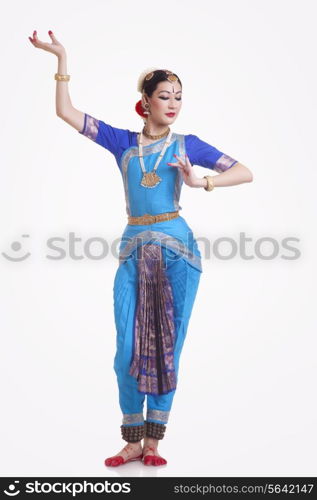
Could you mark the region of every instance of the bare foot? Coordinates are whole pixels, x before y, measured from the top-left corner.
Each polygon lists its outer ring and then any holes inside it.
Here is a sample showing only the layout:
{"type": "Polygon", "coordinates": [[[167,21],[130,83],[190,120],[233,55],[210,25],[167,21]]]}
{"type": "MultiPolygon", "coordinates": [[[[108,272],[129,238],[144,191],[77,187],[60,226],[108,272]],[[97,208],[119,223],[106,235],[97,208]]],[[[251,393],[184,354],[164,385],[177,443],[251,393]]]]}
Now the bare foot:
{"type": "Polygon", "coordinates": [[[142,449],[141,441],[137,443],[127,443],[118,454],[110,457],[105,460],[105,466],[115,466],[137,459],[141,459],[142,449]]]}
{"type": "Polygon", "coordinates": [[[146,465],[163,465],[167,463],[166,459],[165,459],[158,453],[157,446],[153,445],[144,445],[143,450],[143,463],[146,465]]]}

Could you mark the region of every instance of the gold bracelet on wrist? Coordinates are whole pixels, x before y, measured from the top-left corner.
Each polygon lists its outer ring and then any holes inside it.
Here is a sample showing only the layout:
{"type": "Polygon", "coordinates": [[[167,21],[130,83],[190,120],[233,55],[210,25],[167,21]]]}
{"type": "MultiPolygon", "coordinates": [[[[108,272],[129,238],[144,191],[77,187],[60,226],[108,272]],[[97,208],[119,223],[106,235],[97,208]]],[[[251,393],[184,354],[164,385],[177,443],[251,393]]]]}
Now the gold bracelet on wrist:
{"type": "Polygon", "coordinates": [[[203,177],[206,178],[207,182],[207,187],[205,187],[203,188],[207,191],[211,191],[213,190],[215,186],[214,185],[213,176],[210,176],[208,175],[203,177]]]}
{"type": "Polygon", "coordinates": [[[55,80],[60,81],[69,81],[70,79],[70,75],[64,75],[57,73],[55,73],[55,80]]]}

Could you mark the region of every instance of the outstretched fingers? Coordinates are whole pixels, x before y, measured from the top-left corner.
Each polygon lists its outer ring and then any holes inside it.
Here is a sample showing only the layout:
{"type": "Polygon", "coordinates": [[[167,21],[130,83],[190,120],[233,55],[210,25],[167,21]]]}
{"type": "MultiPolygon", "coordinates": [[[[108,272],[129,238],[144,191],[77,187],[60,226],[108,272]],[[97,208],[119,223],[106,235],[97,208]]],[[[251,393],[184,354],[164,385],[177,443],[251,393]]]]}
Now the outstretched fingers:
{"type": "Polygon", "coordinates": [[[177,158],[179,161],[174,163],[170,162],[169,161],[168,165],[182,169],[185,167],[185,161],[181,159],[179,155],[174,154],[173,156],[177,158]]]}
{"type": "Polygon", "coordinates": [[[192,166],[190,162],[187,154],[186,154],[181,157],[175,154],[174,153],[174,157],[176,157],[179,161],[176,163],[169,163],[167,164],[178,168],[185,171],[187,173],[189,173],[189,170],[192,166]]]}
{"type": "Polygon", "coordinates": [[[33,32],[33,38],[29,36],[30,37],[28,37],[31,42],[34,43],[37,41],[37,32],[35,29],[33,32]]]}
{"type": "Polygon", "coordinates": [[[38,39],[37,32],[35,29],[33,32],[33,38],[29,37],[29,39],[33,44],[35,47],[45,49],[49,44],[42,41],[38,39]]]}
{"type": "Polygon", "coordinates": [[[192,164],[191,164],[187,155],[188,154],[183,155],[182,157],[175,154],[173,156],[178,159],[178,162],[176,163],[168,163],[168,165],[170,165],[173,167],[177,167],[181,169],[186,170],[191,167],[192,167],[192,164]]]}
{"type": "Polygon", "coordinates": [[[51,39],[52,43],[45,42],[38,39],[37,32],[35,29],[33,32],[33,37],[28,37],[30,41],[35,47],[39,48],[53,52],[53,45],[55,45],[55,44],[59,45],[59,43],[52,31],[48,31],[48,33],[51,39]]]}
{"type": "Polygon", "coordinates": [[[59,44],[60,43],[55,36],[51,30],[49,31],[48,32],[48,33],[53,43],[59,44]]]}

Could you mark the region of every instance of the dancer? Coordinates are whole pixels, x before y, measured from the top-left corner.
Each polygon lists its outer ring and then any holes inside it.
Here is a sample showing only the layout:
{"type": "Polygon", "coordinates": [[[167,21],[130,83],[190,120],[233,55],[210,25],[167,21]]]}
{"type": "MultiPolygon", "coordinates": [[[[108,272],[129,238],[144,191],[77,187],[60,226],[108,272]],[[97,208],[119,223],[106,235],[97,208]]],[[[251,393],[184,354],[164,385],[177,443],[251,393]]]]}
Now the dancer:
{"type": "Polygon", "coordinates": [[[120,239],[119,260],[113,287],[114,313],[116,329],[116,350],[113,367],[117,377],[120,408],[122,412],[121,436],[127,443],[119,452],[105,460],[105,466],[117,466],[132,460],[142,460],[145,465],[162,465],[168,462],[158,453],[158,442],[164,438],[178,381],[180,358],[202,272],[201,255],[192,230],[180,213],[180,195],[183,184],[210,192],[216,187],[230,186],[252,181],[252,174],[249,169],[230,156],[192,134],[180,134],[170,130],[182,107],[182,84],[180,78],[169,69],[149,68],[139,76],[137,87],[141,97],[134,108],[144,122],[142,130],[138,132],[123,128],[116,128],[96,117],[73,107],[69,95],[65,49],[50,30],[51,43],[39,41],[36,30],[29,39],[35,47],[44,49],[58,56],[58,69],[56,75],[56,114],[83,135],[111,152],[115,159],[122,177],[128,221],[120,239]],[[195,163],[219,174],[198,178],[193,167],[195,163]],[[147,412],[144,417],[145,398],[147,412]]]}

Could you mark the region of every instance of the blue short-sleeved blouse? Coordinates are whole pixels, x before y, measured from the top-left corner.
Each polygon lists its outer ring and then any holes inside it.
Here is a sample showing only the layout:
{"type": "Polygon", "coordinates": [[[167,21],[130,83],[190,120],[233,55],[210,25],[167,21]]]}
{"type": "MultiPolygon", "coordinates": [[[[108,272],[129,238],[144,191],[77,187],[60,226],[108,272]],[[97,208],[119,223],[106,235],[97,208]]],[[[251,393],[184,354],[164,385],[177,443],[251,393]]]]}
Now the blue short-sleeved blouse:
{"type": "MultiPolygon", "coordinates": [[[[169,162],[176,162],[174,154],[181,156],[187,154],[192,165],[198,165],[221,173],[233,166],[238,161],[192,134],[188,135],[173,133],[170,144],[166,150],[156,171],[163,180],[154,188],[146,188],[141,185],[142,171],[139,163],[137,138],[138,132],[114,127],[86,113],[85,114],[84,126],[80,133],[111,152],[114,156],[122,176],[125,191],[126,209],[127,215],[136,216],[147,214],[155,215],[161,213],[177,211],[182,209],[179,202],[183,180],[180,170],[167,164],[169,162]]],[[[143,236],[148,241],[154,237],[161,243],[178,253],[180,248],[190,264],[201,271],[200,253],[195,239],[191,230],[183,217],[180,216],[170,221],[164,221],[146,225],[127,225],[122,238],[120,248],[120,262],[124,261],[134,250],[137,244],[137,237],[143,236]]],[[[163,147],[166,137],[143,147],[144,162],[147,173],[152,170],[163,147]]]]}

